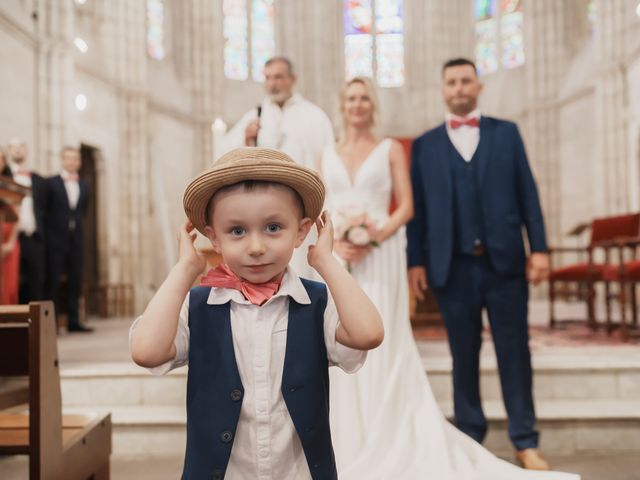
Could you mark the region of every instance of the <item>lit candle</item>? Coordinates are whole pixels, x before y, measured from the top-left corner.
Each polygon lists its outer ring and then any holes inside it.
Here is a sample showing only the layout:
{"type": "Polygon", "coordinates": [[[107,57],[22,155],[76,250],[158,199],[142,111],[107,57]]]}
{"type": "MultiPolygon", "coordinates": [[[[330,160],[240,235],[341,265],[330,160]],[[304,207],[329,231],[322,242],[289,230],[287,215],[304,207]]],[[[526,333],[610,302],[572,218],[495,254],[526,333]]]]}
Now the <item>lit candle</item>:
{"type": "Polygon", "coordinates": [[[212,132],[212,138],[213,146],[212,150],[213,154],[213,161],[215,162],[223,153],[223,141],[225,134],[227,130],[227,125],[222,119],[218,117],[214,121],[211,126],[212,132]]]}

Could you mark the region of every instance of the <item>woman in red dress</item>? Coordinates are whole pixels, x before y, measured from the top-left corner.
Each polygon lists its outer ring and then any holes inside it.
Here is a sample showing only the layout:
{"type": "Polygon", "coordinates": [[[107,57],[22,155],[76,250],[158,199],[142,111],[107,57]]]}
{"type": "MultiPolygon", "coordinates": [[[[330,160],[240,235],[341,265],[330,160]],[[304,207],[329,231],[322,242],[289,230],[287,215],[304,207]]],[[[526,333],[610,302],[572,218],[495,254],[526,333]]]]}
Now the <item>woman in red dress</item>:
{"type": "MultiPolygon", "coordinates": [[[[0,304],[18,304],[18,293],[19,271],[20,251],[18,239],[18,222],[13,223],[2,223],[2,244],[0,248],[0,252],[2,260],[2,293],[0,297],[0,304]]],[[[4,151],[0,148],[0,175],[9,177],[13,177],[4,151]]]]}

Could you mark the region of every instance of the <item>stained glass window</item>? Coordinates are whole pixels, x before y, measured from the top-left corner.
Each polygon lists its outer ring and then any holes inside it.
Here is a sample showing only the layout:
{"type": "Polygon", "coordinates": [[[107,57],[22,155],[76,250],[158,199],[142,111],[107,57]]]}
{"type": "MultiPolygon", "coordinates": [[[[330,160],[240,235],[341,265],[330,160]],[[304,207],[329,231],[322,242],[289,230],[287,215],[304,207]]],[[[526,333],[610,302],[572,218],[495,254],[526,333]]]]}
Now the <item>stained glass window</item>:
{"type": "Polygon", "coordinates": [[[524,64],[524,45],[522,0],[475,0],[474,5],[476,48],[476,62],[479,74],[487,74],[497,71],[500,66],[507,69],[515,68],[524,64]],[[499,10],[495,7],[499,4],[499,10]]]}
{"type": "Polygon", "coordinates": [[[404,69],[404,37],[403,4],[402,0],[368,0],[344,0],[344,17],[345,71],[347,79],[357,76],[374,77],[374,71],[377,83],[382,87],[397,87],[403,85],[405,76],[404,69]]]}
{"type": "Polygon", "coordinates": [[[274,55],[275,50],[274,33],[274,11],[273,0],[253,0],[252,17],[252,76],[255,81],[263,81],[264,77],[263,70],[265,62],[274,55]]]}
{"type": "Polygon", "coordinates": [[[590,0],[587,7],[587,14],[589,22],[591,26],[592,32],[596,21],[597,9],[597,5],[596,0],[590,0]]]}
{"type": "Polygon", "coordinates": [[[502,55],[502,64],[504,68],[511,69],[523,65],[525,60],[524,56],[523,27],[523,14],[521,8],[521,0],[502,0],[501,29],[502,55]]]}
{"type": "Polygon", "coordinates": [[[257,81],[264,81],[263,72],[264,63],[274,55],[275,49],[274,18],[274,0],[224,0],[223,4],[225,45],[224,46],[224,68],[226,77],[235,80],[246,80],[250,78],[257,81]],[[249,44],[249,33],[252,37],[249,44]]]}
{"type": "Polygon", "coordinates": [[[165,57],[164,40],[164,5],[162,0],[147,0],[147,49],[149,56],[157,60],[161,60],[165,57]]]}

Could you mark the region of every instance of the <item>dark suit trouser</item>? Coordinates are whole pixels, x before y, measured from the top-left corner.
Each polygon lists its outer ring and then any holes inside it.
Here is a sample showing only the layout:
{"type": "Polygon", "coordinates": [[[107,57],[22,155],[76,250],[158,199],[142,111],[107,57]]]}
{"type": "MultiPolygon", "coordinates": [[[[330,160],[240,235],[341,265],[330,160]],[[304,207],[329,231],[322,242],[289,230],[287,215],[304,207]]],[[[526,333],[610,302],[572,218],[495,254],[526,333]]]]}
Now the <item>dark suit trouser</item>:
{"type": "Polygon", "coordinates": [[[23,233],[19,233],[20,253],[19,290],[19,300],[20,304],[26,304],[32,301],[44,300],[45,296],[45,273],[46,269],[45,258],[45,247],[44,242],[39,233],[35,233],[29,236],[23,233]]]}
{"type": "Polygon", "coordinates": [[[535,429],[535,415],[532,394],[532,372],[528,338],[528,286],[524,276],[506,276],[496,273],[491,267],[486,257],[454,256],[448,280],[445,286],[433,290],[446,325],[453,362],[454,409],[457,427],[480,443],[484,440],[488,426],[481,405],[479,381],[479,355],[482,339],[482,309],[486,306],[496,353],[504,402],[509,419],[509,436],[516,449],[535,448],[538,444],[538,434],[535,429]]]}
{"type": "Polygon", "coordinates": [[[62,250],[50,249],[48,255],[48,296],[56,304],[56,312],[60,311],[59,307],[61,284],[62,276],[66,274],[67,278],[66,299],[68,314],[68,325],[71,327],[79,325],[79,299],[81,291],[82,271],[82,246],[78,244],[78,240],[72,235],[69,236],[69,248],[62,250]]]}

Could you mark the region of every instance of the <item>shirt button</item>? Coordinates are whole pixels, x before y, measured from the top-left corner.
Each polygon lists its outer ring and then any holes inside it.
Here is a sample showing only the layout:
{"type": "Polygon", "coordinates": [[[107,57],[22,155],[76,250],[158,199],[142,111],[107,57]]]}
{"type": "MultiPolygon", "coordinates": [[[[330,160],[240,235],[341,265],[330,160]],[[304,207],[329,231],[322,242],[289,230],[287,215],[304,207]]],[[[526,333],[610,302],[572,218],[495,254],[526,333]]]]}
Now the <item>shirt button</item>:
{"type": "Polygon", "coordinates": [[[231,391],[230,396],[233,401],[236,402],[242,399],[242,391],[238,389],[235,389],[231,391]]]}
{"type": "Polygon", "coordinates": [[[269,452],[267,449],[262,449],[259,451],[259,455],[264,458],[268,456],[269,452]]]}
{"type": "Polygon", "coordinates": [[[223,431],[221,435],[220,434],[221,441],[225,443],[229,443],[232,441],[233,437],[233,436],[232,432],[228,431],[223,431]]]}

